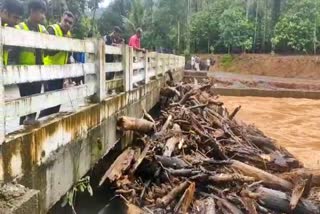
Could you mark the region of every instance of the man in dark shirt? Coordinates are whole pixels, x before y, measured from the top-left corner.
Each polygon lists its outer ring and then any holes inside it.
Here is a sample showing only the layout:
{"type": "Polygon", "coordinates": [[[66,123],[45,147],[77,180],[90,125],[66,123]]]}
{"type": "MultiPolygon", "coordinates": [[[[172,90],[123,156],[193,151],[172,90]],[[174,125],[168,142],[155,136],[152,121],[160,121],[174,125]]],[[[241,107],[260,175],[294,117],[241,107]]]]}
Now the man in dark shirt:
{"type": "MultiPolygon", "coordinates": [[[[111,34],[104,36],[105,43],[106,45],[115,46],[120,46],[125,43],[124,42],[123,38],[121,36],[122,31],[121,31],[120,27],[116,26],[115,26],[113,31],[111,34]]],[[[120,58],[117,56],[107,54],[106,57],[106,62],[109,63],[113,62],[120,61],[120,58]]],[[[116,73],[111,72],[110,73],[106,73],[106,80],[110,80],[114,78],[115,74],[116,73]]]]}
{"type": "Polygon", "coordinates": [[[120,27],[116,26],[115,25],[113,32],[111,34],[107,35],[104,38],[106,46],[107,45],[118,46],[124,43],[124,41],[121,36],[122,31],[121,31],[120,27]]]}

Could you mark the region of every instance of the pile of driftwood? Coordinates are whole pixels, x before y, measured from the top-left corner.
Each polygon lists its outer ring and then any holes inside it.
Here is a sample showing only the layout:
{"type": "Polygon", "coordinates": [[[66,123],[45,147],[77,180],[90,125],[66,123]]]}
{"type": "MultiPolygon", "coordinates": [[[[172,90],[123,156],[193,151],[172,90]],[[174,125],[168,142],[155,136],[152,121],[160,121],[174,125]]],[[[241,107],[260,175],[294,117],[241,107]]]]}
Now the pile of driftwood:
{"type": "Polygon", "coordinates": [[[230,113],[219,100],[210,84],[182,84],[172,85],[161,90],[162,101],[161,115],[156,121],[145,112],[145,119],[123,117],[118,120],[118,127],[124,131],[134,131],[138,136],[133,146],[125,150],[116,160],[102,178],[100,184],[108,182],[115,186],[117,194],[126,200],[132,213],[205,213],[210,214],[219,213],[234,214],[247,213],[251,214],[260,213],[295,213],[308,214],[319,213],[318,198],[315,187],[319,185],[319,173],[305,169],[299,161],[285,149],[279,146],[255,127],[240,123],[234,119],[240,107],[230,113]]]}

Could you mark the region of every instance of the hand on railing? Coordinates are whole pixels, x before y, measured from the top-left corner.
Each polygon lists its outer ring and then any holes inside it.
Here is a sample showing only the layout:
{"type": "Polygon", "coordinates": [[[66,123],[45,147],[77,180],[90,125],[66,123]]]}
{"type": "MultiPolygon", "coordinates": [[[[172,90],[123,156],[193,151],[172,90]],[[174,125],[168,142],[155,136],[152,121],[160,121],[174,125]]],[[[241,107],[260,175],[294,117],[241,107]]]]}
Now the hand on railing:
{"type": "Polygon", "coordinates": [[[63,85],[63,87],[64,89],[76,86],[76,83],[74,82],[70,79],[65,79],[63,85]]]}
{"type": "Polygon", "coordinates": [[[142,48],[138,48],[134,47],[133,49],[138,52],[146,53],[146,49],[142,48]]]}

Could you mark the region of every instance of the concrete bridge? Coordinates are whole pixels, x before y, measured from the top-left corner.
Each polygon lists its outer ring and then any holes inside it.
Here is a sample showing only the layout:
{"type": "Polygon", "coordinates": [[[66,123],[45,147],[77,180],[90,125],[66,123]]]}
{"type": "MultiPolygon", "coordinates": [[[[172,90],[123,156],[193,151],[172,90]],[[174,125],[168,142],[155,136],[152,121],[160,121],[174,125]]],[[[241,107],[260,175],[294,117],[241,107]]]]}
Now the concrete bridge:
{"type": "Polygon", "coordinates": [[[0,38],[1,51],[4,46],[13,46],[86,53],[87,58],[86,63],[60,66],[1,66],[0,79],[0,185],[0,213],[46,213],[72,186],[76,182],[88,172],[98,160],[105,156],[112,147],[121,139],[125,142],[129,142],[131,138],[130,132],[121,137],[116,131],[116,121],[119,116],[126,115],[137,117],[141,116],[143,107],[148,111],[158,102],[160,89],[168,77],[166,73],[170,70],[176,80],[181,80],[185,59],[180,56],[150,52],[145,53],[137,52],[127,46],[119,47],[105,46],[103,40],[80,40],[50,36],[8,28],[0,28],[0,38]],[[27,97],[20,97],[17,85],[22,83],[43,82],[59,79],[78,78],[83,78],[83,84],[66,88],[56,91],[45,92],[27,97]],[[58,105],[62,105],[62,112],[40,119],[39,127],[31,127],[27,128],[19,126],[19,117],[36,112],[38,116],[40,111],[58,105]],[[114,55],[116,60],[110,63],[105,63],[105,55],[114,55]],[[106,80],[106,73],[113,73],[113,79],[106,80]],[[21,185],[11,185],[12,181],[21,185]]]}

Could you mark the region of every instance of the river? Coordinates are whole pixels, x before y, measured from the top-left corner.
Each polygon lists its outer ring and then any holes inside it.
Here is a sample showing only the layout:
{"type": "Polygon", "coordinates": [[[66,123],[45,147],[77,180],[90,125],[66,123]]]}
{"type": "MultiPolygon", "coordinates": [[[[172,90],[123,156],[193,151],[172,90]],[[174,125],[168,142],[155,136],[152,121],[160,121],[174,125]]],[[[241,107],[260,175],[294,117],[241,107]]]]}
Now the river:
{"type": "Polygon", "coordinates": [[[315,169],[320,169],[320,133],[319,129],[320,125],[320,100],[299,99],[285,98],[273,98],[251,97],[220,97],[230,111],[241,104],[242,108],[236,117],[239,120],[249,123],[254,124],[268,136],[276,140],[279,144],[287,149],[301,161],[304,163],[305,167],[315,169]]]}

